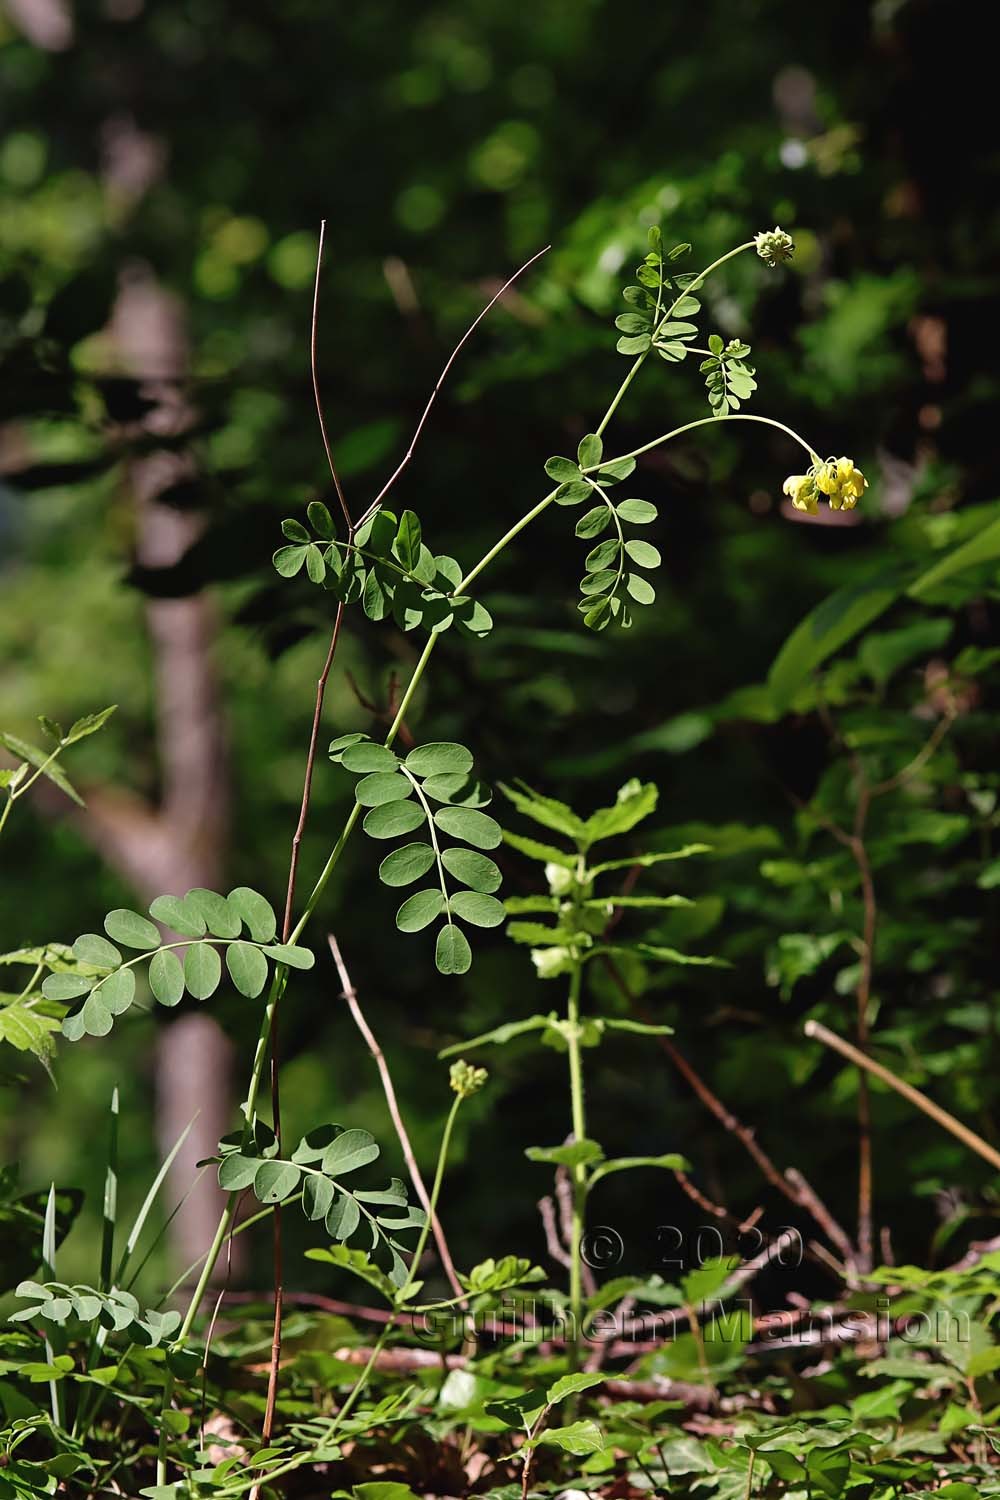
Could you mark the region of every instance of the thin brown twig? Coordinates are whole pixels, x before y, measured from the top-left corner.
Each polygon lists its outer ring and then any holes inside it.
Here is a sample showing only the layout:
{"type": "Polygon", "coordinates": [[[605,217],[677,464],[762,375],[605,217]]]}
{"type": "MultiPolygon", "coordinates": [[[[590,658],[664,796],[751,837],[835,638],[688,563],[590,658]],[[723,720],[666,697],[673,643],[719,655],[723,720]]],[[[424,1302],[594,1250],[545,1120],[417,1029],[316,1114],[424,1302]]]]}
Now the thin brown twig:
{"type": "Polygon", "coordinates": [[[876,1077],[905,1098],[996,1169],[1000,1171],[1000,1152],[979,1135],[914,1087],[815,1020],[808,1020],[804,1027],[805,1034],[818,1040],[857,1066],[876,1077]]]}
{"type": "MultiPolygon", "coordinates": [[[[291,930],[300,847],[308,815],[321,720],[327,684],[339,644],[344,608],[342,600],[337,608],[326,658],[317,685],[298,822],[292,839],[282,932],[286,942],[291,930]]],[[[266,1444],[272,1436],[275,1415],[282,1340],[283,1303],[283,1231],[281,1207],[276,1203],[272,1223],[272,1241],[274,1309],[271,1357],[265,1410],[261,1431],[262,1441],[266,1444]]],[[[354,529],[335,465],[328,437],[319,386],[316,350],[320,284],[326,220],[322,220],[319,234],[310,333],[310,370],[317,416],[326,458],[348,530],[348,542],[353,539],[354,529]]],[[[273,1131],[280,1151],[281,1141],[280,1063],[278,1015],[282,989],[274,998],[270,1032],[270,1082],[273,1131]]],[[[255,1485],[248,1500],[257,1500],[258,1489],[255,1485]]]]}
{"type": "Polygon", "coordinates": [[[357,527],[363,525],[378,511],[386,496],[410,462],[433,406],[457,357],[480,323],[520,276],[547,252],[550,246],[545,246],[528,260],[510,277],[484,306],[457,343],[448,357],[421,415],[406,452],[394,471],[364,513],[357,527]]]}
{"type": "Polygon", "coordinates": [[[562,1243],[557,1226],[555,1204],[552,1196],[546,1196],[539,1200],[537,1206],[541,1217],[548,1253],[555,1262],[567,1269],[571,1266],[571,1256],[562,1243]]]}
{"type": "Polygon", "coordinates": [[[320,283],[326,224],[325,218],[320,224],[311,319],[310,354],[311,374],[315,405],[323,444],[335,490],[349,533],[355,530],[334,462],[326,427],[322,401],[319,388],[316,353],[320,283]]]}
{"type": "Polygon", "coordinates": [[[327,940],[342,988],[342,995],[377,1067],[388,1109],[413,1184],[424,1210],[431,1218],[432,1230],[444,1270],[454,1295],[464,1302],[468,1300],[458,1278],[443,1229],[436,1213],[432,1213],[430,1197],[416,1159],[409,1136],[402,1118],[390,1072],[384,1055],[363,1013],[357,993],[349,974],[337,938],[332,934],[327,934],[327,940]]]}
{"type": "MultiPolygon", "coordinates": [[[[848,1238],[799,1171],[790,1168],[784,1175],[758,1142],[752,1129],[741,1122],[716,1095],[670,1038],[660,1035],[655,1039],[699,1099],[727,1131],[737,1139],[751,1157],[767,1181],[792,1203],[810,1213],[836,1246],[854,1261],[854,1253],[848,1238]]],[[[611,977],[638,1017],[649,1023],[655,1019],[634,995],[612,959],[606,956],[603,961],[611,977]]]]}

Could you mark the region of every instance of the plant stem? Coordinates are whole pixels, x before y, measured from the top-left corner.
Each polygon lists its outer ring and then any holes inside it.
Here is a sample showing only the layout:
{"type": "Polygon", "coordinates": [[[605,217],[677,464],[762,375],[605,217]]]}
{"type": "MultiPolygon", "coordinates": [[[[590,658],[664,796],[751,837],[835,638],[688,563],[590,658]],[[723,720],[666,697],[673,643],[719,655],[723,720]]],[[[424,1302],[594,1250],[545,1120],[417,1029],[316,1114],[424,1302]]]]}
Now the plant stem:
{"type": "Polygon", "coordinates": [[[413,1254],[406,1278],[397,1295],[392,1318],[386,1323],[359,1377],[336,1417],[333,1431],[341,1424],[364,1391],[371,1373],[393,1327],[407,1295],[415,1279],[435,1217],[455,1120],[463,1100],[462,1094],[456,1094],[444,1126],[430,1198],[430,1209],[413,1254]]]}
{"type": "MultiPolygon", "coordinates": [[[[297,921],[286,940],[295,945],[313,915],[363,809],[354,804],[297,921]]],[[[245,1108],[246,1131],[252,1123],[277,999],[283,989],[287,971],[280,967],[276,969],[262,1021],[245,1108]]],[[[553,503],[557,490],[553,489],[513,524],[456,586],[455,593],[461,596],[506,547],[553,503]]],[[[754,421],[780,429],[803,447],[813,460],[819,461],[813,449],[796,432],[777,420],[748,414],[729,414],[696,420],[681,426],[620,457],[637,457],[689,431],[728,420],[754,421]]],[[[226,1236],[233,1207],[230,1201],[224,1211],[174,1346],[182,1346],[190,1333],[201,1300],[226,1236]]],[[[440,637],[434,633],[428,637],[383,743],[389,748],[396,739],[440,637]]],[[[574,1230],[577,1240],[572,1258],[577,1316],[582,1310],[582,1290],[579,1254],[586,1195],[585,1170],[574,1171],[574,1230]]],[[[578,1035],[570,1039],[571,1090],[573,1095],[574,1134],[585,1138],[582,1075],[578,1035]]],[[[409,460],[441,381],[424,412],[406,456],[381,492],[356,525],[362,525],[378,506],[409,460]]],[[[596,431],[603,433],[647,356],[639,356],[612,400],[596,431]]],[[[675,300],[670,311],[720,265],[754,245],[748,241],[711,264],[675,300]]],[[[315,301],[314,297],[313,362],[315,367],[315,301]]],[[[344,506],[345,515],[349,528],[355,525],[344,506]]],[[[446,1128],[446,1146],[455,1107],[446,1128]]],[[[579,978],[574,1003],[579,1003],[579,978]]],[[[454,354],[442,374],[442,379],[450,367],[454,354]]],[[[164,1410],[171,1392],[165,1392],[164,1410]]],[[[415,1255],[410,1274],[419,1257],[415,1255]]],[[[367,1379],[368,1365],[362,1379],[367,1379]]],[[[337,481],[331,460],[331,471],[337,481]]]]}
{"type": "Polygon", "coordinates": [[[805,1034],[821,1041],[858,1067],[872,1074],[907,1099],[970,1149],[992,1165],[995,1170],[1000,1170],[1000,1152],[948,1112],[936,1104],[924,1094],[898,1077],[889,1070],[815,1020],[808,1020],[804,1027],[805,1034]]]}
{"type": "MultiPolygon", "coordinates": [[[[740,245],[713,262],[685,287],[656,325],[656,329],[669,320],[679,303],[704,283],[705,279],[713,272],[728,261],[747,250],[754,248],[754,242],[750,241],[740,245]]],[[[638,355],[621,385],[596,431],[597,436],[602,435],[624,396],[644,363],[652,351],[652,345],[643,353],[638,355]]]]}
{"type": "MultiPolygon", "coordinates": [[[[806,451],[812,463],[820,461],[816,451],[797,433],[787,425],[775,419],[749,413],[727,413],[694,420],[670,431],[622,455],[616,455],[616,459],[637,458],[686,432],[705,426],[731,421],[745,421],[758,423],[778,429],[790,437],[806,451]]],[[[609,460],[604,459],[602,463],[593,465],[583,470],[585,474],[607,466],[609,460]]]]}
{"type": "MultiPolygon", "coordinates": [[[[573,1328],[569,1345],[571,1370],[578,1366],[583,1314],[582,1260],[587,1191],[586,1166],[582,1162],[573,1166],[572,1241],[570,1247],[570,1303],[573,1328]]],[[[569,1067],[572,1129],[575,1141],[580,1142],[586,1138],[585,1102],[580,1037],[580,1004],[583,975],[583,962],[579,953],[574,953],[574,963],[570,979],[567,1007],[567,1050],[569,1067]]],[[[583,898],[586,878],[585,862],[582,853],[578,860],[574,887],[573,904],[578,913],[583,898]]]]}

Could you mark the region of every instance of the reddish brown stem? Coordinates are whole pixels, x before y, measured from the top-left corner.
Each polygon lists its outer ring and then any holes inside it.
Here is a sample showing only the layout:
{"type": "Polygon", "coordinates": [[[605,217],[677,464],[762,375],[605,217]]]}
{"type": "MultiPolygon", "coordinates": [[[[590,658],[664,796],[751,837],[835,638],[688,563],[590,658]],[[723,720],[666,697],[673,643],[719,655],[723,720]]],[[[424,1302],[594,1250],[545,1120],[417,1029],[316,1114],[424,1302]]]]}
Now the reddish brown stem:
{"type": "MultiPolygon", "coordinates": [[[[339,642],[345,606],[341,600],[338,604],[324,667],[318,679],[298,822],[292,840],[281,939],[286,942],[292,929],[294,899],[301,842],[308,816],[325,692],[339,642]]],[[[271,1354],[265,1410],[261,1431],[262,1441],[266,1444],[273,1434],[282,1341],[283,1307],[283,1231],[281,1207],[276,1203],[272,1223],[273,1287],[274,1307],[271,1354]]],[[[325,453],[333,482],[348,529],[348,543],[353,540],[353,525],[335,466],[327,432],[319,387],[316,352],[320,282],[325,228],[325,219],[320,226],[310,332],[310,366],[315,405],[325,453]]],[[[272,1125],[280,1153],[281,1148],[280,1061],[278,1025],[281,992],[280,987],[274,999],[270,1036],[270,1077],[272,1125]]],[[[255,1485],[249,1500],[257,1500],[258,1489],[255,1485]]]]}
{"type": "Polygon", "coordinates": [[[520,276],[545,254],[550,247],[546,246],[527,261],[507,280],[483,308],[467,329],[450,354],[427,401],[405,454],[389,478],[364,513],[358,524],[359,528],[375,514],[382,504],[386,496],[410,462],[436,399],[457,357],[480,323],[520,276]]]}

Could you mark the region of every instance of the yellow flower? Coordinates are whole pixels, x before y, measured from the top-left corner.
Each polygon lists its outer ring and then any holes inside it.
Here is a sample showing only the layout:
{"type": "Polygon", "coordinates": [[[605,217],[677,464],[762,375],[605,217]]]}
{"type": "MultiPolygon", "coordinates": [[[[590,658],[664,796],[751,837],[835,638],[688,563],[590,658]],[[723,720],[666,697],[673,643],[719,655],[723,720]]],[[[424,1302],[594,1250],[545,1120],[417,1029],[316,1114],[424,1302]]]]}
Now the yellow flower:
{"type": "Polygon", "coordinates": [[[855,507],[867,487],[867,480],[850,458],[842,456],[821,461],[817,458],[806,474],[790,476],[783,485],[783,491],[791,500],[794,507],[810,514],[817,514],[819,494],[825,495],[832,510],[849,510],[855,507]]]}
{"type": "Polygon", "coordinates": [[[835,510],[854,508],[867,487],[867,482],[862,472],[855,467],[852,459],[842,456],[836,459],[831,459],[820,465],[816,475],[816,485],[828,498],[831,508],[835,510]]]}
{"type": "Polygon", "coordinates": [[[793,507],[811,514],[817,514],[818,504],[815,478],[811,472],[806,474],[788,476],[783,485],[783,491],[791,500],[793,507]]]}

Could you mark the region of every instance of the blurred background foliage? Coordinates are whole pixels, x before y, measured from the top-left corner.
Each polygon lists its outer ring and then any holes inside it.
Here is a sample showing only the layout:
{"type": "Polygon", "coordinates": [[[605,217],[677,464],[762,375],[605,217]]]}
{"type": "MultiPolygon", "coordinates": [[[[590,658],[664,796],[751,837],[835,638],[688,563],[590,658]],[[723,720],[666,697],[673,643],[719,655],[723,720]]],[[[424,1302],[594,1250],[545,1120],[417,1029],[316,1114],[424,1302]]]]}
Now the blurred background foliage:
{"type": "MultiPolygon", "coordinates": [[[[468,564],[543,491],[542,463],[588,430],[624,372],[611,323],[651,222],[694,246],[698,266],[775,221],[794,232],[799,254],[786,272],[744,256],[705,291],[713,327],[754,344],[759,410],[782,416],[824,451],[851,452],[872,481],[862,508],[834,526],[789,512],[780,484],[795,462],[784,440],[733,424],[650,456],[637,491],[659,504],[660,597],[628,633],[585,634],[573,605],[581,553],[563,511],[550,512],[486,578],[496,631],[474,647],[447,636],[410,719],[417,737],[467,741],[488,778],[519,775],[587,810],[635,773],[660,785],[656,846],[697,833],[715,852],[675,877],[699,904],[661,930],[674,941],[730,959],[728,972],[679,970],[645,997],[693,1062],[780,1162],[800,1167],[847,1220],[854,1209],[856,1080],[800,1036],[809,1013],[849,1032],[856,888],[799,808],[817,795],[834,818],[851,802],[843,754],[807,692],[781,720],[753,693],[790,630],[825,596],[902,556],[927,557],[995,518],[997,153],[988,49],[972,47],[943,0],[845,0],[834,7],[752,0],[657,8],[631,0],[455,0],[264,6],[223,0],[10,0],[0,16],[0,679],[4,728],[27,734],[42,711],[63,721],[118,701],[118,715],[74,755],[83,788],[117,785],[155,803],[163,774],[147,602],[209,593],[232,805],[222,886],[248,882],[280,900],[329,608],[325,596],[270,569],[282,519],[328,488],[309,384],[309,322],[318,222],[329,221],[319,340],[320,375],[339,472],[357,513],[395,465],[449,347],[516,264],[550,241],[553,248],[486,323],[463,358],[397,496],[419,513],[432,546],[468,564]],[[192,530],[174,561],[143,560],[136,469],[161,445],[185,457],[158,500],[192,530]],[[154,285],[173,322],[143,367],[142,325],[120,329],[130,290],[154,285]],[[183,394],[185,421],[157,429],[165,382],[183,394]]],[[[936,809],[946,822],[885,834],[877,852],[880,931],[873,996],[881,1054],[993,1140],[997,1136],[996,950],[987,925],[997,719],[988,658],[964,662],[975,682],[935,770],[898,816],[936,809]]],[[[333,926],[392,1066],[422,1160],[429,1158],[447,1099],[438,1047],[551,1004],[525,953],[492,934],[465,980],[439,979],[428,944],[396,934],[371,845],[356,839],[330,886],[313,937],[333,926]]],[[[96,1148],[113,1084],[123,1089],[126,1196],[138,1197],[156,1158],[155,1016],[132,1017],[107,1040],[61,1049],[51,1082],[25,1064],[0,1105],[4,1152],[32,1188],[54,1178],[96,1192],[102,1169],[96,1148]]],[[[451,1193],[456,1258],[544,1251],[534,1204],[549,1183],[521,1152],[564,1133],[563,1062],[512,1048],[494,1054],[488,1095],[468,1111],[451,1193]]],[[[616,1041],[590,1059],[593,1135],[620,1154],[683,1151],[704,1190],[744,1214],[761,1201],[774,1224],[791,1213],[653,1045],[616,1041]]],[[[928,602],[899,606],[878,631],[940,623],[882,670],[846,669],[826,686],[832,714],[860,712],[869,735],[886,726],[890,772],[919,746],[937,680],[962,649],[989,647],[997,612],[988,569],[928,602]]],[[[45,807],[11,821],[0,856],[1,946],[73,937],[135,894],[63,808],[45,807]]],[[[282,1037],[288,1134],[330,1117],[372,1128],[395,1160],[375,1076],[323,960],[290,991],[282,1037]]],[[[893,1097],[876,1093],[875,1207],[902,1257],[922,1257],[939,1226],[992,1213],[976,1163],[893,1097]]],[[[327,698],[323,739],[370,723],[414,658],[414,640],[356,615],[327,698]]],[[[608,1184],[599,1212],[626,1236],[626,1270],[653,1269],[656,1224],[698,1224],[698,1211],[665,1176],[640,1193],[631,1178],[608,1184]]],[[[620,450],[704,411],[694,370],[648,367],[613,431],[620,450]]],[[[302,870],[313,879],[351,801],[352,779],[320,760],[302,870]]],[[[216,1012],[246,1058],[257,1019],[232,995],[216,1012]]],[[[83,1275],[90,1248],[78,1232],[63,1271],[83,1275]]],[[[266,1279],[266,1233],[243,1275],[254,1286],[266,1279]]],[[[508,891],[529,890],[532,873],[508,858],[508,891]]]]}

